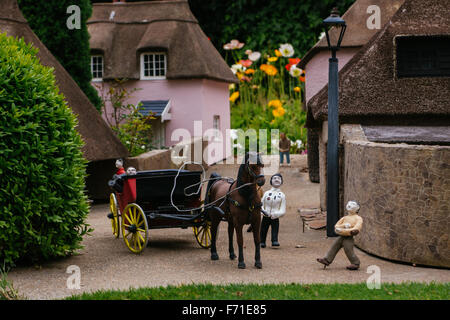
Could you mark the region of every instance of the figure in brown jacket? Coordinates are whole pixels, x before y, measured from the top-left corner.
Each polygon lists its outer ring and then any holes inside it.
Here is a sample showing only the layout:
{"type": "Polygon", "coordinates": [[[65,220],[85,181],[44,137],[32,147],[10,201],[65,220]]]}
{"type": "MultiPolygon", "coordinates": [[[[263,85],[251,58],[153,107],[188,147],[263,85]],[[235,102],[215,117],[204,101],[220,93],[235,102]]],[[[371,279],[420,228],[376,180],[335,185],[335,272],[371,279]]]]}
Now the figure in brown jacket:
{"type": "Polygon", "coordinates": [[[354,241],[353,237],[359,233],[362,227],[363,219],[358,214],[360,207],[358,203],[354,201],[349,201],[346,206],[348,214],[338,221],[335,226],[335,232],[340,236],[335,241],[330,249],[324,258],[318,258],[317,261],[323,264],[325,268],[332,263],[339,250],[343,247],[347,257],[352,264],[346,267],[350,270],[358,270],[361,262],[354,252],[354,241]]]}

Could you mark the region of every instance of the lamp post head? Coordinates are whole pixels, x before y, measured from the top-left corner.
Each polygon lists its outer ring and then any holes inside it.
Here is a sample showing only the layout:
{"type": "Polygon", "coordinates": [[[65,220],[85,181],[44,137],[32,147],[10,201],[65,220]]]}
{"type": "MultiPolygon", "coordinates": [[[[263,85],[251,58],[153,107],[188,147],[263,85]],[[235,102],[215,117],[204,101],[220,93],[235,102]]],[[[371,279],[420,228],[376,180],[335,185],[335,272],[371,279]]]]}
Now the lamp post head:
{"type": "Polygon", "coordinates": [[[344,20],[340,17],[339,12],[337,7],[332,9],[330,16],[323,21],[329,50],[335,52],[339,50],[341,45],[342,41],[346,28],[346,24],[344,20]],[[335,27],[336,33],[340,36],[334,38],[334,42],[330,39],[329,28],[335,27]]]}

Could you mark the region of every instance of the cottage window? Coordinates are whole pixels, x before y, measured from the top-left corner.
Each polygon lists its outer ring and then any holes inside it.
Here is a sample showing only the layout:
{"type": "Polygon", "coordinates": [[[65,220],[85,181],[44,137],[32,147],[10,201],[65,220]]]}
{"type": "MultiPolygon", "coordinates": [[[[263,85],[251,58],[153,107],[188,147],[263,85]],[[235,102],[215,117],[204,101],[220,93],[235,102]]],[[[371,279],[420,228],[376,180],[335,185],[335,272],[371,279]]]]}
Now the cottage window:
{"type": "Polygon", "coordinates": [[[166,75],[167,63],[166,54],[162,53],[145,53],[141,55],[141,79],[165,79],[166,75]]]}
{"type": "Polygon", "coordinates": [[[103,77],[103,66],[104,68],[103,61],[103,56],[99,55],[92,55],[91,58],[91,70],[93,81],[101,81],[103,77]]]}
{"type": "Polygon", "coordinates": [[[446,37],[404,36],[406,37],[396,37],[397,69],[397,75],[399,78],[404,77],[446,77],[450,76],[450,37],[446,37]]]}
{"type": "Polygon", "coordinates": [[[213,129],[215,129],[214,131],[214,135],[216,139],[219,138],[220,134],[219,132],[220,130],[220,116],[218,115],[214,115],[213,120],[213,129]]]}

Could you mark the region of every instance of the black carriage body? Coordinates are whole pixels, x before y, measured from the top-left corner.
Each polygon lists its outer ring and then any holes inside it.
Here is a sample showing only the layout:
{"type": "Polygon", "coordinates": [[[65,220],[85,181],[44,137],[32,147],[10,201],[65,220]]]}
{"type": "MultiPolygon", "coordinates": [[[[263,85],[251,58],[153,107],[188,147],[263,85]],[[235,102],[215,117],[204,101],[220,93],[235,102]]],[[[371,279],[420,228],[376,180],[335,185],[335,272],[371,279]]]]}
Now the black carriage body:
{"type": "Polygon", "coordinates": [[[128,179],[135,179],[136,187],[136,196],[135,203],[139,205],[143,210],[147,218],[149,229],[182,227],[180,228],[185,228],[204,224],[204,215],[200,209],[201,205],[201,189],[199,185],[201,181],[202,171],[189,171],[185,170],[179,171],[174,169],[163,170],[141,171],[134,175],[127,175],[122,177],[125,184],[128,179]],[[172,201],[175,206],[182,211],[179,211],[172,205],[172,201]],[[175,182],[177,187],[173,190],[175,182]]]}

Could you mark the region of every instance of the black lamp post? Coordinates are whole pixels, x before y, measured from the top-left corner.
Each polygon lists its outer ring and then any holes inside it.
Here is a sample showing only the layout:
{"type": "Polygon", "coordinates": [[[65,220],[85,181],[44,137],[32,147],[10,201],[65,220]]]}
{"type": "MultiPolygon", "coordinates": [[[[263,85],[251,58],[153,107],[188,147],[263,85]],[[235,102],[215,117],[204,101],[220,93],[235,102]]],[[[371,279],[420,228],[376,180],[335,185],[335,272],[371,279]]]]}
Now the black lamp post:
{"type": "Polygon", "coordinates": [[[346,28],[345,21],[339,15],[338,8],[333,8],[330,16],[323,21],[329,50],[331,51],[332,56],[329,60],[328,102],[328,131],[327,154],[327,237],[333,237],[337,236],[334,231],[334,226],[339,219],[339,129],[338,106],[338,60],[335,53],[340,49],[341,44],[346,28]],[[333,26],[335,30],[334,37],[330,37],[328,28],[333,26]]]}

